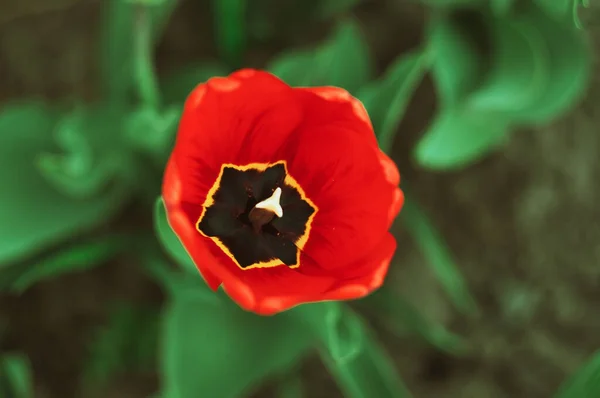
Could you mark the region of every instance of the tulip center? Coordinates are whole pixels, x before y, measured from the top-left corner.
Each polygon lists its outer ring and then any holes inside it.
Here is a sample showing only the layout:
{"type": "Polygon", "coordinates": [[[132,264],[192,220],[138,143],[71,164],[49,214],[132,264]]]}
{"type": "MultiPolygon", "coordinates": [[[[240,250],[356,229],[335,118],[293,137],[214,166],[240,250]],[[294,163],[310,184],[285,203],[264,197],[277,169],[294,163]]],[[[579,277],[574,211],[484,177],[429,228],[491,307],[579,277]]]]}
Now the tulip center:
{"type": "Polygon", "coordinates": [[[278,186],[270,197],[256,204],[248,214],[248,219],[254,230],[257,233],[261,232],[263,227],[264,226],[272,221],[275,216],[281,218],[283,215],[283,210],[280,204],[282,190],[278,186]]]}
{"type": "Polygon", "coordinates": [[[313,217],[317,211],[317,207],[308,199],[300,186],[289,174],[284,160],[273,163],[240,166],[229,164],[223,165],[221,172],[211,189],[203,206],[204,209],[196,224],[198,232],[212,240],[240,269],[265,268],[283,265],[292,268],[300,266],[300,252],[308,239],[313,217]]]}

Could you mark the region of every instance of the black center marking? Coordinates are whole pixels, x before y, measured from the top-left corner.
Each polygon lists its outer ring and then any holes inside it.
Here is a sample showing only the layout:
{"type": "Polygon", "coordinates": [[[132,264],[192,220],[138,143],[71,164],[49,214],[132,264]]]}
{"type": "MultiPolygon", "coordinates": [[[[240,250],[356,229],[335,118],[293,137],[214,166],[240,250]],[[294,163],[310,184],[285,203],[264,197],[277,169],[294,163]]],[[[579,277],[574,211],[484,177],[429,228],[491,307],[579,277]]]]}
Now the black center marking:
{"type": "Polygon", "coordinates": [[[309,231],[311,216],[316,212],[316,208],[304,198],[301,189],[293,179],[287,175],[285,162],[279,162],[265,167],[249,168],[226,164],[215,184],[216,188],[212,196],[212,201],[198,221],[197,228],[204,235],[210,237],[243,269],[278,266],[282,263],[290,267],[299,267],[299,249],[296,244],[309,231]],[[270,197],[277,188],[282,189],[280,204],[283,210],[283,215],[280,219],[267,209],[255,209],[256,204],[270,197]]]}

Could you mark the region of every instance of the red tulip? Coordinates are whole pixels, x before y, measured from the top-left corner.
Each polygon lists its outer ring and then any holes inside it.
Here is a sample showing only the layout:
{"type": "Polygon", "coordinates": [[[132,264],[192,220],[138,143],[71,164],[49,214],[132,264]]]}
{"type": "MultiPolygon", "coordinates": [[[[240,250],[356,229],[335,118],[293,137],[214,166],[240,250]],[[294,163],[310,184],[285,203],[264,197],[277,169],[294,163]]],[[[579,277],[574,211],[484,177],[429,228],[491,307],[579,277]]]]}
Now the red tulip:
{"type": "Polygon", "coordinates": [[[403,192],[398,188],[400,176],[395,164],[379,149],[367,112],[360,102],[343,89],[333,87],[293,88],[267,72],[245,69],[225,77],[215,77],[196,87],[186,101],[175,145],[166,169],[162,193],[169,222],[209,286],[215,291],[220,285],[230,297],[245,309],[263,315],[270,315],[307,302],[354,299],[367,295],[382,284],[396,247],[395,239],[388,231],[404,202],[403,192]]]}

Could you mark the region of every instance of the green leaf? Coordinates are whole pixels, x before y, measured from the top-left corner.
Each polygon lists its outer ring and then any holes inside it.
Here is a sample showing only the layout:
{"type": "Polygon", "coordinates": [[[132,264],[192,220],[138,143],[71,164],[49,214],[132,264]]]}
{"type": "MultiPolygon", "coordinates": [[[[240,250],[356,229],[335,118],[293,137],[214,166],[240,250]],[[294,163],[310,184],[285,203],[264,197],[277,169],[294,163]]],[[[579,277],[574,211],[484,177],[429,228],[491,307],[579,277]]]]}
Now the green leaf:
{"type": "Polygon", "coordinates": [[[579,0],[534,0],[535,3],[546,12],[555,17],[560,19],[564,19],[565,17],[570,15],[573,10],[575,4],[579,3],[579,0]]]}
{"type": "Polygon", "coordinates": [[[0,111],[0,182],[2,186],[11,187],[0,196],[0,235],[3,239],[0,243],[0,267],[28,256],[32,256],[41,250],[98,225],[107,219],[119,208],[128,188],[118,184],[112,189],[104,191],[97,196],[83,199],[74,199],[60,192],[43,177],[36,166],[36,160],[39,155],[53,148],[52,130],[58,118],[54,111],[38,103],[11,104],[0,111]]]}
{"type": "Polygon", "coordinates": [[[163,333],[162,381],[166,395],[170,398],[207,397],[234,398],[248,394],[268,377],[284,373],[299,361],[309,348],[310,339],[295,322],[288,312],[269,317],[262,317],[242,310],[226,298],[216,304],[210,304],[203,300],[189,296],[175,296],[167,310],[163,333]]]}
{"type": "Polygon", "coordinates": [[[199,274],[197,270],[194,272],[173,268],[171,263],[167,261],[163,258],[162,254],[152,249],[158,242],[145,240],[145,246],[141,246],[139,256],[140,264],[150,277],[169,294],[173,296],[183,296],[187,295],[211,303],[220,301],[219,295],[210,289],[199,274]]]}
{"type": "Polygon", "coordinates": [[[173,231],[168,221],[166,211],[162,197],[160,197],[155,201],[154,218],[154,223],[155,231],[159,240],[167,252],[182,268],[197,275],[198,271],[193,261],[185,248],[177,236],[173,231]]]}
{"type": "Polygon", "coordinates": [[[572,17],[576,27],[579,29],[583,29],[583,25],[579,17],[579,8],[580,6],[587,9],[590,8],[590,0],[573,0],[573,2],[572,17]]]}
{"type": "Polygon", "coordinates": [[[378,138],[380,148],[386,152],[390,150],[399,124],[419,83],[427,71],[430,56],[426,52],[413,52],[398,57],[388,69],[383,77],[361,88],[358,92],[357,96],[363,103],[369,114],[378,138]]]}
{"type": "Polygon", "coordinates": [[[66,248],[34,265],[30,267],[17,277],[11,285],[11,290],[18,293],[23,292],[37,282],[58,276],[65,273],[90,269],[108,260],[127,247],[128,241],[127,237],[120,235],[112,235],[98,239],[96,238],[90,241],[81,243],[71,247],[66,248]]]}
{"type": "Polygon", "coordinates": [[[183,104],[187,97],[198,84],[205,82],[212,77],[219,76],[226,76],[229,70],[217,62],[204,62],[198,64],[194,63],[186,66],[166,75],[161,81],[161,85],[162,93],[165,104],[178,105],[183,104]]]}
{"type": "Polygon", "coordinates": [[[75,199],[91,199],[102,195],[108,191],[133,191],[132,186],[140,180],[134,157],[123,143],[123,131],[124,111],[108,106],[101,105],[87,108],[77,108],[62,118],[55,130],[56,141],[61,150],[60,153],[45,151],[39,155],[37,161],[40,172],[57,190],[75,199]]]}
{"type": "Polygon", "coordinates": [[[125,122],[124,133],[130,146],[150,156],[162,168],[167,161],[175,140],[176,132],[180,117],[180,109],[176,106],[172,106],[161,111],[151,107],[142,107],[135,110],[129,114],[125,122]]]}
{"type": "Polygon", "coordinates": [[[97,330],[91,344],[90,353],[84,369],[84,378],[88,388],[94,388],[105,383],[115,376],[127,372],[139,372],[152,370],[155,366],[158,352],[159,334],[161,317],[161,313],[158,309],[131,305],[123,302],[114,306],[111,310],[106,325],[97,330]]]}
{"type": "Polygon", "coordinates": [[[505,142],[509,130],[509,126],[504,117],[492,113],[456,110],[444,110],[437,116],[415,148],[415,156],[420,165],[428,168],[449,170],[464,167],[478,160],[497,148],[505,142]]]}
{"type": "Polygon", "coordinates": [[[475,301],[470,293],[466,282],[455,263],[443,239],[438,232],[413,198],[407,194],[405,186],[405,194],[406,200],[400,216],[405,227],[412,236],[440,282],[453,303],[461,312],[468,314],[475,314],[479,312],[475,301]]]}
{"type": "Polygon", "coordinates": [[[283,53],[270,64],[267,69],[292,86],[335,86],[344,88],[353,93],[370,79],[373,73],[373,69],[371,57],[367,43],[358,25],[352,19],[339,24],[329,39],[320,46],[312,50],[297,50],[283,53]]]}
{"type": "Polygon", "coordinates": [[[246,43],[246,14],[247,0],[214,0],[212,3],[214,16],[214,20],[216,27],[216,36],[217,46],[220,56],[227,64],[233,68],[239,67],[242,61],[242,58],[246,43]]]}
{"type": "Polygon", "coordinates": [[[317,79],[324,83],[322,85],[329,85],[344,88],[353,94],[360,87],[370,80],[373,74],[373,65],[369,47],[359,25],[352,20],[348,20],[339,24],[332,37],[326,45],[320,49],[318,56],[318,62],[316,66],[317,79]]]}
{"type": "Polygon", "coordinates": [[[279,56],[268,65],[268,70],[272,73],[288,83],[289,85],[302,87],[307,86],[314,86],[319,85],[320,81],[318,75],[317,67],[321,67],[321,65],[317,65],[319,61],[317,50],[295,50],[286,52],[279,56]],[[313,65],[314,69],[308,66],[313,65]]]}
{"type": "Polygon", "coordinates": [[[511,18],[500,18],[493,21],[491,29],[493,51],[491,69],[482,85],[469,97],[467,106],[475,112],[492,112],[496,111],[510,114],[537,103],[545,87],[550,81],[550,63],[548,50],[544,42],[544,38],[536,28],[529,23],[511,18]]]}
{"type": "Polygon", "coordinates": [[[29,361],[24,355],[6,355],[0,358],[0,396],[10,398],[32,398],[34,393],[29,361]]]}
{"type": "Polygon", "coordinates": [[[155,5],[145,6],[122,0],[105,0],[103,4],[102,31],[100,47],[101,83],[107,102],[118,107],[127,103],[134,83],[134,31],[136,27],[136,7],[148,7],[151,14],[152,32],[152,43],[156,43],[160,37],[171,15],[178,3],[178,0],[164,0],[155,5]]]}
{"type": "Polygon", "coordinates": [[[505,15],[509,13],[514,6],[517,0],[491,0],[491,4],[490,5],[493,12],[497,15],[505,16],[505,15]]]}
{"type": "Polygon", "coordinates": [[[361,318],[346,305],[339,302],[306,303],[287,312],[305,325],[310,334],[320,341],[322,359],[336,380],[345,397],[354,398],[367,398],[371,397],[392,398],[401,397],[406,398],[411,396],[399,377],[390,358],[386,355],[384,350],[374,338],[368,327],[361,318]]]}
{"type": "Polygon", "coordinates": [[[595,398],[600,396],[600,350],[591,357],[589,361],[585,364],[561,386],[554,398],[595,398]]]}
{"type": "Polygon", "coordinates": [[[536,99],[530,106],[520,109],[514,118],[529,123],[546,123],[562,115],[577,103],[582,97],[589,85],[592,69],[592,52],[585,33],[578,29],[570,22],[564,19],[558,21],[548,16],[532,5],[526,11],[524,23],[536,29],[543,38],[548,60],[548,73],[550,77],[536,99]]]}
{"type": "Polygon", "coordinates": [[[305,304],[291,310],[291,313],[305,323],[314,336],[321,341],[323,346],[326,347],[332,359],[336,362],[342,363],[351,360],[363,349],[362,345],[364,336],[360,319],[340,302],[324,302],[322,303],[315,303],[305,304]]]}
{"type": "Polygon", "coordinates": [[[468,100],[466,107],[473,111],[502,113],[509,121],[525,124],[533,124],[546,123],[559,116],[571,107],[580,99],[589,83],[591,72],[591,51],[584,34],[564,18],[560,19],[553,18],[531,3],[525,3],[516,14],[506,18],[496,19],[492,26],[493,64],[486,80],[468,100]]]}
{"type": "MultiPolygon", "coordinates": [[[[170,268],[168,263],[163,260],[154,250],[146,251],[142,255],[143,264],[152,277],[170,293],[174,295],[183,295],[188,294],[194,297],[199,297],[208,302],[214,302],[218,301],[218,295],[213,292],[204,281],[193,261],[179,239],[170,226],[167,217],[162,196],[155,201],[154,218],[154,227],[156,236],[167,253],[180,267],[185,273],[179,273],[170,268]]],[[[146,247],[156,244],[153,242],[145,243],[146,247]]]]}
{"type": "MultiPolygon", "coordinates": [[[[430,22],[427,29],[427,50],[433,58],[431,73],[443,108],[455,106],[462,103],[464,99],[480,85],[484,72],[484,56],[477,44],[475,35],[482,35],[480,31],[475,32],[474,28],[466,29],[464,23],[456,19],[443,17],[433,17],[430,22]]],[[[478,27],[479,23],[470,22],[469,26],[478,27]]]]}
{"type": "Polygon", "coordinates": [[[372,397],[385,398],[408,398],[412,396],[402,381],[391,359],[375,338],[364,322],[360,321],[356,324],[361,326],[358,331],[362,335],[363,345],[361,350],[349,360],[343,361],[336,361],[327,350],[321,350],[321,358],[343,392],[344,397],[353,398],[368,398],[372,397]]]}

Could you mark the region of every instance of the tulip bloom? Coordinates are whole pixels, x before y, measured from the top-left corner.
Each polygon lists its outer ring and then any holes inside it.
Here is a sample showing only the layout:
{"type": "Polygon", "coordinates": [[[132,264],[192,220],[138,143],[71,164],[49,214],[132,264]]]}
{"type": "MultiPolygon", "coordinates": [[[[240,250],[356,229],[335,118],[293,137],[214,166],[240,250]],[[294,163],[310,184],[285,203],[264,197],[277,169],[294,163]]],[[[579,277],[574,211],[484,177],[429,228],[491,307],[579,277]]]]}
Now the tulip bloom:
{"type": "Polygon", "coordinates": [[[225,77],[215,77],[196,87],[186,101],[175,145],[165,172],[162,193],[170,225],[185,247],[208,285],[215,291],[220,285],[230,297],[244,309],[268,316],[306,302],[353,299],[367,295],[382,284],[396,247],[395,239],[388,231],[404,202],[402,191],[398,187],[400,176],[395,164],[379,149],[367,112],[360,102],[343,89],[332,87],[292,88],[268,72],[244,69],[225,77]]]}

